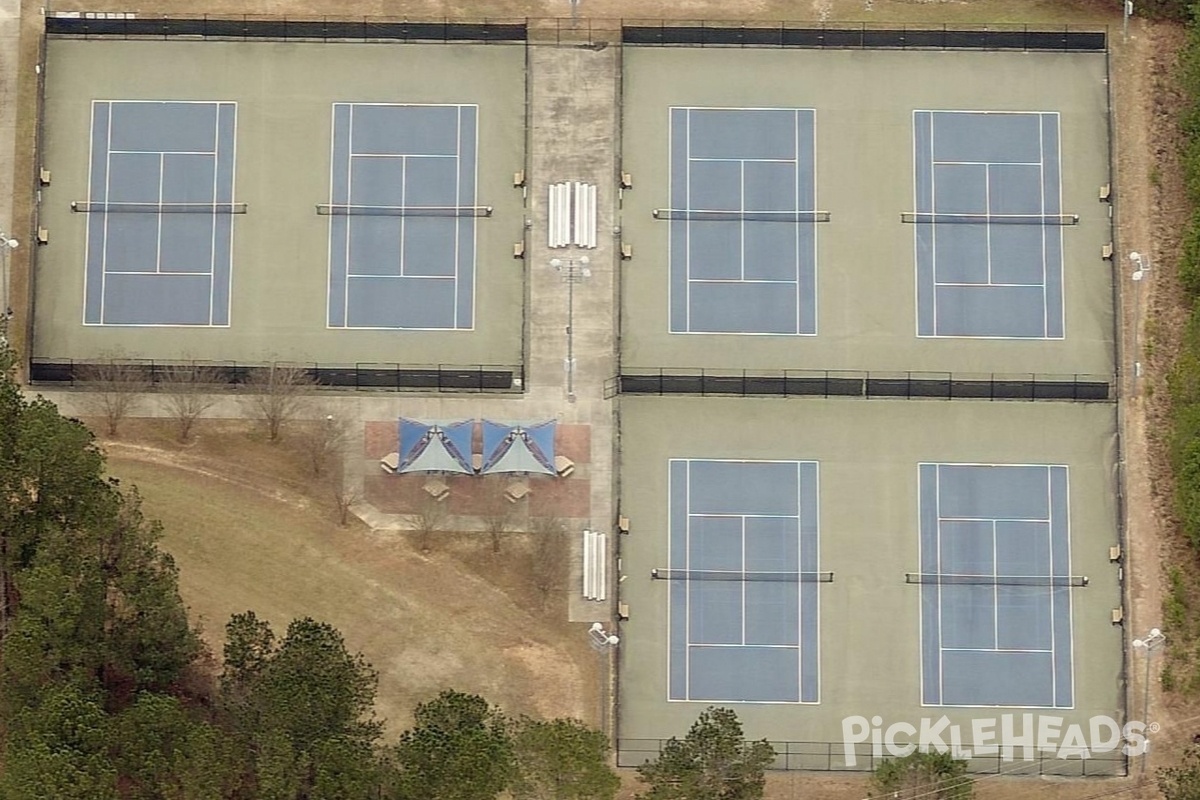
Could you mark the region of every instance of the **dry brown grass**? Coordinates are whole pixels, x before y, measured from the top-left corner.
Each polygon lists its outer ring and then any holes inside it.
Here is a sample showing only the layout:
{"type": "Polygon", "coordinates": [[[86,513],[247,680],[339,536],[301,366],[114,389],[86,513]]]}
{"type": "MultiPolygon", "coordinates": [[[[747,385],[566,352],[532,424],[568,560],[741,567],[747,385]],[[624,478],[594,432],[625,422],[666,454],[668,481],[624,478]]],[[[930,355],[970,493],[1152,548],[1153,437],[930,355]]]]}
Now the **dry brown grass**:
{"type": "Polygon", "coordinates": [[[106,441],[110,472],[143,492],[147,514],[165,523],[164,545],[180,565],[182,594],[212,647],[220,653],[224,623],[232,613],[252,609],[280,630],[293,618],[309,615],[337,626],[351,649],[362,651],[380,673],[378,710],[396,732],[408,724],[413,706],[445,687],[478,693],[514,713],[578,717],[596,723],[597,661],[587,645],[585,626],[566,623],[565,597],[543,612],[529,577],[531,558],[528,539],[514,535],[497,557],[484,536],[445,534],[434,553],[422,556],[403,534],[377,535],[363,527],[340,528],[328,500],[306,480],[304,462],[287,443],[269,444],[256,424],[201,421],[192,445],[177,445],[167,422],[136,420],[126,427],[121,441],[106,441]]]}

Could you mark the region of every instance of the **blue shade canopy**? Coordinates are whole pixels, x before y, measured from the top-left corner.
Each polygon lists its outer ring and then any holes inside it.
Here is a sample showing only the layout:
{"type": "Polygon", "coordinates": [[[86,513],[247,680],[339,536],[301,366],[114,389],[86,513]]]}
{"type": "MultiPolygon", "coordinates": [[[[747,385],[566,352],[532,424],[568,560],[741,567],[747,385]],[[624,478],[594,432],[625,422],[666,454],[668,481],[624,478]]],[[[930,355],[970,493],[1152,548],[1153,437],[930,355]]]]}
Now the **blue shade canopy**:
{"type": "Polygon", "coordinates": [[[507,424],[483,420],[483,451],[484,459],[481,473],[511,472],[522,473],[557,474],[554,466],[555,452],[554,446],[556,425],[555,421],[507,424]]]}
{"type": "Polygon", "coordinates": [[[471,445],[473,422],[468,420],[442,423],[427,423],[401,418],[399,426],[400,458],[397,472],[438,472],[473,473],[471,462],[471,445]]]}

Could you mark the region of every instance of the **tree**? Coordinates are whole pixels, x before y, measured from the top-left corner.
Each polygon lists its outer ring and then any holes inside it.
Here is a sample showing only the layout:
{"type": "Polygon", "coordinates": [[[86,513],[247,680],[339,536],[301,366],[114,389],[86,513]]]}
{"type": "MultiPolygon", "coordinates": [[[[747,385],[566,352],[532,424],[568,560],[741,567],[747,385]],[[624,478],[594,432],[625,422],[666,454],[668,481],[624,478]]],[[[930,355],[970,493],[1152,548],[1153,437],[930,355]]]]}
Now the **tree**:
{"type": "Polygon", "coordinates": [[[160,388],[163,393],[163,402],[166,410],[176,424],[178,437],[181,442],[188,442],[195,424],[216,401],[213,393],[221,382],[221,372],[214,367],[192,363],[172,365],[165,368],[160,377],[160,388]]]}
{"type": "Polygon", "coordinates": [[[114,483],[108,483],[107,494],[92,498],[91,507],[74,520],[77,527],[48,530],[43,534],[32,562],[15,577],[20,599],[16,619],[5,642],[4,658],[0,665],[0,696],[9,709],[34,706],[46,688],[66,681],[82,687],[98,686],[106,692],[106,706],[120,708],[138,691],[162,691],[173,685],[201,650],[198,637],[189,625],[185,608],[179,596],[177,570],[171,557],[157,547],[161,526],[144,521],[137,494],[122,495],[114,483]]]}
{"type": "Polygon", "coordinates": [[[271,362],[270,366],[252,371],[246,383],[247,389],[251,393],[247,398],[247,404],[264,420],[270,442],[278,440],[282,426],[293,419],[303,407],[305,396],[318,386],[307,368],[296,365],[271,362]]]}
{"type": "Polygon", "coordinates": [[[37,707],[22,710],[11,718],[3,756],[4,769],[0,771],[0,796],[8,800],[118,800],[117,771],[107,753],[108,722],[99,697],[76,686],[65,685],[54,688],[45,693],[37,707]]]}
{"type": "Polygon", "coordinates": [[[315,792],[318,781],[326,785],[343,778],[356,786],[377,785],[378,762],[374,751],[382,726],[373,715],[377,675],[361,655],[349,653],[339,632],[330,625],[307,618],[292,621],[283,639],[277,642],[268,625],[250,612],[233,616],[228,625],[222,686],[226,707],[246,748],[254,754],[253,774],[258,797],[291,800],[298,796],[336,797],[340,795],[315,792]]]}
{"type": "Polygon", "coordinates": [[[445,503],[434,498],[422,490],[417,493],[415,510],[407,516],[409,527],[417,533],[420,550],[424,553],[428,553],[432,548],[432,538],[434,534],[445,529],[449,516],[445,503]]]}
{"type": "Polygon", "coordinates": [[[572,719],[539,720],[523,717],[514,723],[513,738],[517,773],[510,789],[516,800],[612,800],[620,787],[620,779],[608,764],[609,743],[604,734],[572,719]]]}
{"type": "Polygon", "coordinates": [[[167,797],[195,800],[220,800],[230,796],[237,775],[236,754],[226,738],[216,728],[201,720],[194,720],[175,697],[147,693],[139,696],[134,704],[113,719],[109,740],[114,762],[127,784],[126,797],[150,800],[167,797]]]}
{"type": "Polygon", "coordinates": [[[480,697],[452,691],[443,691],[433,700],[420,704],[414,712],[415,726],[402,735],[395,752],[398,769],[398,797],[402,800],[493,800],[507,787],[515,773],[512,744],[507,723],[502,714],[480,697]]]}
{"type": "Polygon", "coordinates": [[[552,593],[562,589],[569,563],[569,544],[565,524],[562,519],[554,516],[533,518],[532,531],[533,537],[532,548],[532,581],[540,596],[543,611],[552,593]]]}
{"type": "Polygon", "coordinates": [[[973,795],[973,780],[967,776],[968,761],[955,759],[949,751],[921,751],[917,750],[901,758],[884,760],[875,770],[871,782],[870,796],[898,800],[967,800],[973,795]]]}
{"type": "Polygon", "coordinates": [[[78,381],[88,393],[87,402],[105,419],[107,435],[114,437],[118,435],[120,424],[139,402],[143,394],[151,388],[151,383],[142,364],[122,359],[114,355],[96,363],[80,365],[78,381]]]}
{"type": "Polygon", "coordinates": [[[330,474],[328,483],[338,516],[339,525],[343,527],[348,525],[351,511],[354,505],[362,499],[362,493],[358,486],[351,483],[347,478],[343,469],[339,468],[330,474]]]}
{"type": "Polygon", "coordinates": [[[95,445],[94,436],[77,420],[64,419],[53,404],[43,399],[25,400],[10,375],[12,352],[0,348],[0,642],[7,635],[18,606],[17,573],[31,565],[47,534],[67,526],[81,526],[94,514],[93,507],[108,502],[111,488],[103,476],[103,456],[95,445]]]}
{"type": "Polygon", "coordinates": [[[268,622],[258,619],[253,610],[232,616],[226,627],[226,642],[223,649],[224,667],[221,686],[228,692],[239,693],[248,689],[258,677],[276,649],[275,637],[268,622]]]}
{"type": "Polygon", "coordinates": [[[650,789],[638,797],[647,800],[758,800],[762,797],[765,783],[765,771],[775,757],[774,749],[764,740],[749,743],[744,739],[741,724],[735,712],[729,709],[710,707],[700,715],[683,740],[672,737],[664,746],[659,758],[638,768],[639,777],[650,789]]]}
{"type": "Polygon", "coordinates": [[[1157,770],[1157,779],[1158,787],[1165,800],[1200,800],[1200,748],[1192,747],[1185,752],[1179,766],[1164,768],[1157,770]]]}
{"type": "Polygon", "coordinates": [[[323,418],[308,422],[302,430],[301,445],[311,469],[313,477],[322,477],[331,466],[336,466],[340,461],[344,450],[350,438],[351,427],[348,418],[336,417],[331,413],[326,413],[323,418]]]}
{"type": "Polygon", "coordinates": [[[352,654],[347,651],[341,634],[329,624],[305,618],[292,621],[278,649],[263,667],[256,686],[256,692],[264,710],[270,714],[273,724],[283,730],[304,751],[309,751],[318,740],[338,736],[365,743],[373,743],[381,733],[381,725],[373,716],[377,674],[361,654],[352,654]],[[306,698],[302,704],[295,701],[298,697],[306,698]]]}
{"type": "Polygon", "coordinates": [[[373,751],[362,743],[343,737],[329,737],[318,744],[314,759],[316,764],[313,781],[313,797],[328,800],[375,800],[380,796],[379,789],[383,776],[384,767],[373,751]]]}
{"type": "Polygon", "coordinates": [[[506,479],[501,475],[487,475],[483,481],[481,519],[489,536],[493,553],[500,553],[503,535],[516,524],[516,504],[509,499],[506,493],[506,479]]]}

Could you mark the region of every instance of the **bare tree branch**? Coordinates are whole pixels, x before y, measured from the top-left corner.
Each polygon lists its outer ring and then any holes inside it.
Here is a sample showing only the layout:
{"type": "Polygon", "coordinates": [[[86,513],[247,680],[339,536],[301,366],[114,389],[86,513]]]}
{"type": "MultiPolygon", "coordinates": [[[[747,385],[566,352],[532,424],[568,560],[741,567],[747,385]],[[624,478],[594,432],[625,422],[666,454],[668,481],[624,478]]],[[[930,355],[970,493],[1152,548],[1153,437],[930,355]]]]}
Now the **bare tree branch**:
{"type": "Polygon", "coordinates": [[[352,485],[347,481],[343,470],[337,469],[330,472],[329,483],[338,514],[339,525],[343,527],[348,526],[351,508],[362,499],[362,493],[358,487],[352,485]]]}
{"type": "Polygon", "coordinates": [[[565,588],[569,564],[569,540],[565,522],[560,518],[555,516],[533,517],[531,528],[533,538],[532,547],[532,577],[534,586],[540,594],[543,611],[551,595],[565,588]]]}
{"type": "Polygon", "coordinates": [[[163,393],[163,405],[175,422],[179,441],[188,442],[196,421],[217,401],[212,393],[217,390],[221,377],[219,368],[192,363],[167,366],[160,376],[160,388],[163,393]]]}
{"type": "Polygon", "coordinates": [[[421,489],[417,497],[415,510],[407,516],[409,525],[418,536],[419,547],[423,553],[428,553],[432,548],[432,538],[435,533],[445,530],[449,519],[449,514],[445,503],[429,495],[421,489]]]}
{"type": "Polygon", "coordinates": [[[336,417],[331,413],[326,413],[323,418],[308,422],[303,426],[300,436],[300,444],[314,477],[320,477],[338,463],[349,441],[352,428],[350,419],[342,417],[336,417]]]}
{"type": "Polygon", "coordinates": [[[517,505],[506,495],[506,483],[508,479],[502,475],[488,475],[483,478],[483,502],[481,508],[481,519],[490,538],[493,553],[500,553],[503,534],[511,530],[517,522],[517,505]]]}
{"type": "Polygon", "coordinates": [[[120,424],[136,406],[142,394],[150,389],[152,385],[143,366],[135,361],[124,360],[115,354],[105,355],[104,360],[96,363],[81,365],[78,372],[78,381],[88,393],[84,404],[91,407],[105,419],[107,435],[118,436],[120,424]]]}
{"type": "Polygon", "coordinates": [[[272,362],[267,368],[252,370],[246,383],[249,394],[245,402],[265,421],[269,441],[278,441],[282,425],[295,418],[305,402],[305,395],[311,392],[317,385],[306,367],[290,364],[272,362]]]}

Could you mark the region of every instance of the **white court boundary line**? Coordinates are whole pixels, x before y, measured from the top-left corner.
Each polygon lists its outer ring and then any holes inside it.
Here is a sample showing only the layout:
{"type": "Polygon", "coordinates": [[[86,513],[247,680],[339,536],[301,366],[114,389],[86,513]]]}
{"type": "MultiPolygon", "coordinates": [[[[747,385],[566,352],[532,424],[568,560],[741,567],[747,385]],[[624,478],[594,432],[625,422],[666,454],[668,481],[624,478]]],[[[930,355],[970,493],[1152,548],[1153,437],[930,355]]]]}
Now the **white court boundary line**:
{"type": "MultiPolygon", "coordinates": [[[[108,270],[109,214],[104,214],[100,237],[99,308],[98,321],[88,322],[88,288],[91,283],[92,235],[93,218],[89,216],[85,229],[84,266],[84,300],[82,308],[82,326],[87,327],[141,328],[230,328],[233,287],[233,220],[230,224],[227,262],[225,323],[213,323],[217,281],[216,268],[216,214],[209,215],[212,232],[209,273],[162,271],[162,212],[157,212],[156,217],[155,272],[108,270]],[[135,323],[106,321],[108,274],[118,275],[208,277],[208,320],[204,323],[135,323]]],[[[107,106],[107,124],[105,132],[105,182],[103,202],[107,204],[111,191],[112,156],[139,154],[159,157],[159,204],[164,191],[166,155],[204,155],[213,157],[214,193],[210,204],[214,206],[222,202],[215,194],[221,163],[220,155],[223,151],[220,133],[223,110],[229,109],[233,115],[232,141],[226,144],[233,149],[230,167],[230,204],[236,193],[237,102],[228,100],[92,99],[89,125],[87,189],[88,202],[93,201],[92,186],[96,164],[95,129],[97,108],[107,106]],[[113,150],[112,145],[113,122],[119,107],[128,105],[146,105],[159,106],[194,105],[211,107],[213,112],[214,138],[212,151],[174,150],[113,150]]]]}
{"type": "MultiPolygon", "coordinates": [[[[684,570],[691,570],[691,518],[742,519],[743,568],[739,572],[745,573],[744,549],[745,545],[744,522],[745,518],[794,519],[797,527],[796,564],[798,571],[803,571],[803,551],[805,494],[802,467],[810,464],[813,470],[811,491],[813,499],[816,545],[814,572],[820,569],[820,505],[819,462],[814,460],[670,458],[667,464],[667,563],[671,569],[676,555],[672,543],[674,527],[678,520],[678,511],[670,500],[673,494],[674,466],[683,463],[684,497],[684,570]],[[691,467],[692,463],[735,464],[790,464],[796,467],[797,515],[712,513],[691,513],[691,467]]],[[[803,596],[802,585],[797,590],[797,645],[700,644],[689,641],[691,622],[691,581],[686,579],[683,615],[683,641],[684,659],[683,698],[671,698],[673,606],[670,587],[666,603],[666,701],[670,703],[691,702],[733,702],[750,705],[815,705],[821,703],[820,590],[816,590],[817,608],[811,646],[816,647],[816,699],[804,700],[803,676],[805,640],[803,596]],[[691,649],[708,647],[733,647],[795,650],[797,654],[797,700],[731,700],[720,698],[691,697],[691,649]]],[[[744,640],[745,612],[745,580],[742,584],[742,623],[744,640]]]]}
{"type": "MultiPolygon", "coordinates": [[[[1012,336],[938,333],[937,316],[938,287],[943,285],[985,288],[1011,284],[978,284],[938,283],[936,274],[937,224],[930,229],[930,260],[932,319],[932,333],[921,333],[921,281],[919,233],[914,230],[914,256],[916,314],[916,337],[924,339],[968,339],[1014,341],[1060,341],[1066,338],[1065,277],[1066,262],[1061,228],[1056,234],[1059,238],[1059,317],[1062,329],[1059,335],[1049,336],[1049,307],[1047,295],[1046,267],[1047,253],[1045,228],[1050,226],[1042,226],[1042,240],[1043,282],[1040,286],[1042,293],[1043,327],[1041,336],[1012,336]]],[[[931,209],[936,207],[936,182],[933,174],[936,164],[1007,164],[1032,165],[1031,162],[1005,162],[937,161],[934,157],[934,119],[936,115],[1014,116],[1036,116],[1038,120],[1039,152],[1041,156],[1040,167],[1045,169],[1045,156],[1042,144],[1045,120],[1053,117],[1059,149],[1057,182],[1059,193],[1059,214],[1062,210],[1063,170],[1061,154],[1061,115],[1059,111],[1026,110],[914,109],[913,114],[913,180],[914,208],[918,208],[917,185],[918,164],[917,153],[917,116],[921,114],[929,115],[929,170],[931,209]]],[[[1042,210],[1045,211],[1045,177],[1038,186],[1042,196],[1042,210]]],[[[990,282],[990,224],[988,230],[988,273],[990,282]]],[[[1018,286],[1036,286],[1032,284],[1014,284],[1018,286]]]]}
{"type": "MultiPolygon", "coordinates": [[[[1004,708],[1033,709],[1050,708],[1066,710],[1074,710],[1075,663],[1074,656],[1073,618],[1074,604],[1070,587],[1046,587],[1050,595],[1051,650],[1023,649],[949,648],[942,644],[942,598],[939,586],[937,596],[938,700],[944,697],[945,662],[941,655],[945,652],[1050,652],[1051,692],[1051,705],[976,704],[928,702],[925,695],[925,680],[928,667],[925,656],[925,607],[923,594],[926,588],[923,584],[918,595],[918,621],[921,706],[935,708],[1004,708]],[[1054,594],[1055,590],[1067,592],[1067,623],[1072,631],[1068,641],[1069,657],[1066,672],[1071,684],[1071,703],[1059,705],[1058,658],[1056,625],[1058,621],[1054,609],[1054,594]]],[[[922,477],[922,467],[934,467],[937,556],[936,568],[942,572],[941,553],[940,480],[942,467],[1036,468],[1046,470],[1049,519],[1036,520],[1015,517],[1011,521],[1046,523],[1050,528],[1048,539],[1050,550],[1052,576],[1056,565],[1053,560],[1055,532],[1053,522],[1055,511],[1052,492],[1054,470],[1061,470],[1066,484],[1065,496],[1061,498],[1061,512],[1065,517],[1067,556],[1067,574],[1070,574],[1071,552],[1070,529],[1069,465],[1061,464],[919,462],[917,484],[918,558],[923,572],[925,561],[925,535],[922,503],[925,492],[922,477]]],[[[995,522],[994,518],[952,517],[949,521],[995,522]]],[[[993,557],[993,575],[997,567],[993,557]]],[[[1010,521],[1004,517],[998,521],[1010,521]]]]}
{"type": "MultiPolygon", "coordinates": [[[[478,222],[472,219],[472,253],[469,265],[463,265],[460,243],[464,218],[455,218],[452,248],[454,263],[453,276],[404,275],[405,218],[401,217],[399,251],[396,255],[400,270],[400,275],[374,275],[351,272],[351,217],[344,218],[345,244],[344,267],[340,272],[343,293],[342,324],[334,325],[331,316],[333,298],[330,291],[335,277],[333,252],[335,218],[331,215],[328,225],[329,246],[326,330],[351,330],[469,332],[476,330],[474,324],[478,287],[478,222]],[[454,280],[450,326],[425,327],[402,325],[351,325],[349,309],[350,280],[363,277],[376,278],[406,278],[414,280],[454,280]],[[470,325],[460,326],[459,321],[461,311],[458,285],[468,267],[471,271],[471,294],[468,301],[470,325]]],[[[407,159],[411,157],[435,157],[455,159],[455,204],[461,204],[463,160],[462,136],[464,121],[463,109],[473,109],[474,156],[471,174],[472,192],[477,202],[479,163],[479,105],[469,103],[403,103],[336,101],[331,104],[330,141],[330,205],[338,205],[334,196],[334,179],[337,162],[336,155],[338,106],[349,108],[346,135],[346,205],[351,205],[354,159],[359,158],[400,158],[402,163],[401,188],[402,204],[407,188],[407,159]],[[455,154],[398,153],[355,153],[352,139],[354,111],[360,107],[455,109],[455,154]]]]}
{"type": "MultiPolygon", "coordinates": [[[[810,249],[800,247],[800,223],[795,224],[796,261],[793,280],[745,280],[745,220],[741,220],[739,279],[699,279],[691,277],[692,219],[684,219],[686,245],[683,260],[684,330],[674,330],[673,299],[677,290],[670,271],[675,259],[673,236],[668,230],[667,262],[668,266],[667,317],[667,331],[669,335],[799,336],[814,337],[819,333],[818,227],[813,223],[811,255],[813,274],[811,284],[813,327],[811,332],[801,330],[801,316],[803,309],[803,293],[806,283],[802,278],[804,253],[810,249]],[[792,331],[753,331],[691,330],[692,307],[691,283],[707,284],[726,283],[770,283],[795,285],[796,314],[792,331]]],[[[739,197],[739,207],[744,210],[745,199],[744,178],[746,162],[793,164],[795,212],[800,212],[800,126],[801,115],[807,115],[811,131],[812,198],[814,211],[816,207],[817,178],[816,137],[817,116],[815,108],[672,106],[668,108],[667,132],[668,144],[667,191],[672,209],[681,207],[671,195],[675,177],[674,111],[682,111],[685,131],[684,211],[693,211],[691,204],[691,163],[696,162],[739,163],[743,183],[739,197]],[[693,157],[691,153],[692,111],[705,112],[791,112],[795,157],[791,159],[693,157]]],[[[675,225],[680,220],[671,220],[668,225],[675,225]]]]}

